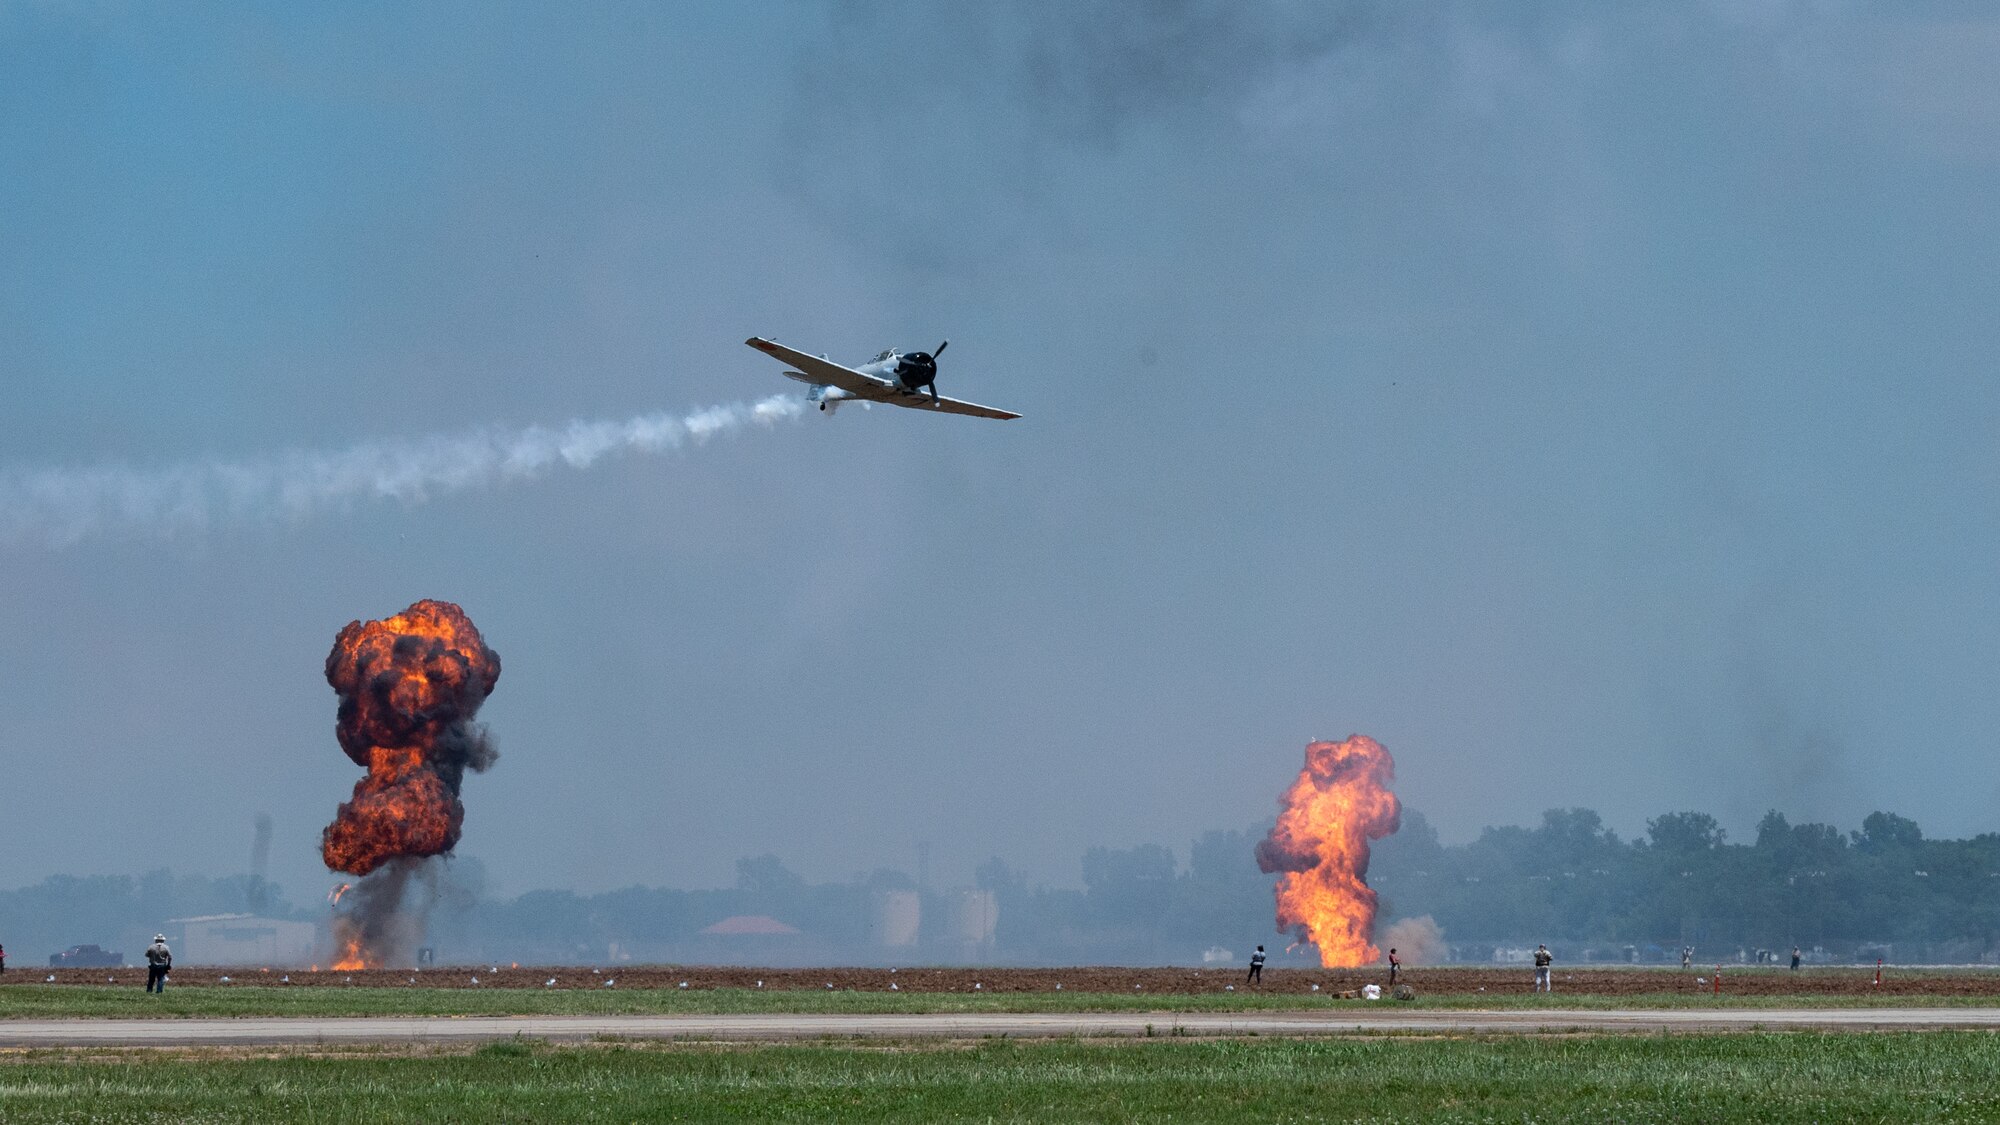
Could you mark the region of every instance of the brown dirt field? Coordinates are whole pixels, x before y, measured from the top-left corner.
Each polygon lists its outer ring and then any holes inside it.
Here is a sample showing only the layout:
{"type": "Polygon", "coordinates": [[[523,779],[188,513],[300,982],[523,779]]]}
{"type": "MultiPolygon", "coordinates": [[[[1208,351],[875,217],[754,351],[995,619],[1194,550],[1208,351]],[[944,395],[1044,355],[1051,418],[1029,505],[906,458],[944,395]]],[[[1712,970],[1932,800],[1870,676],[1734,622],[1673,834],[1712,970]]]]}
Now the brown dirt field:
{"type": "MultiPolygon", "coordinates": [[[[171,978],[175,987],[234,986],[312,987],[543,988],[552,976],[560,988],[595,988],[614,978],[619,988],[676,988],[685,980],[691,989],[762,987],[769,990],[825,990],[888,991],[892,981],[903,992],[1049,992],[1056,991],[1182,994],[1258,991],[1282,993],[1308,992],[1313,984],[1334,992],[1387,981],[1386,970],[1266,969],[1261,987],[1246,985],[1244,969],[1140,968],[1093,966],[1066,968],[976,968],[952,967],[775,969],[710,966],[522,967],[481,965],[411,970],[336,971],[176,968],[171,978]]],[[[1874,985],[1874,967],[1814,967],[1799,971],[1723,966],[1723,992],[1730,995],[2000,997],[2000,969],[1884,968],[1881,986],[1874,985]]],[[[1559,968],[1554,981],[1558,993],[1613,996],[1708,992],[1713,966],[1692,970],[1641,968],[1559,968]]],[[[1424,995],[1528,994],[1531,990],[1531,968],[1451,967],[1408,969],[1402,976],[1424,995]]],[[[53,973],[58,984],[144,984],[145,970],[11,968],[0,977],[0,985],[41,984],[53,973]]]]}

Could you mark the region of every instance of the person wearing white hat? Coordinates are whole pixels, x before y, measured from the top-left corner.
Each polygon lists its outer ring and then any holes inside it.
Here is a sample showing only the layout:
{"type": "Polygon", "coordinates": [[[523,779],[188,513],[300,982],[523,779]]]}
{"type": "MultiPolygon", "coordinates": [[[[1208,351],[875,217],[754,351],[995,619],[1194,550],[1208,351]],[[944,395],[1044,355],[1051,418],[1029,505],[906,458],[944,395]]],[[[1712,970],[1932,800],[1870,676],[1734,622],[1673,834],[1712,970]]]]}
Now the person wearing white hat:
{"type": "Polygon", "coordinates": [[[145,951],[148,968],[148,976],[146,990],[150,993],[163,993],[166,980],[172,964],[172,955],[163,933],[155,935],[153,942],[145,951]]]}

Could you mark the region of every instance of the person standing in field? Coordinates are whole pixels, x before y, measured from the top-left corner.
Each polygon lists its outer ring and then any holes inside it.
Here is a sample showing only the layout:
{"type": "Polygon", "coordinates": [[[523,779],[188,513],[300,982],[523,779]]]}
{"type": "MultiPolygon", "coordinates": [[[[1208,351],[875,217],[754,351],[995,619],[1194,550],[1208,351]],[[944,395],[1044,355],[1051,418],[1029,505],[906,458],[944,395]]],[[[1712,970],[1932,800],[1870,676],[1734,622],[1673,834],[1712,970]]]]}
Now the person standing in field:
{"type": "Polygon", "coordinates": [[[1691,967],[1693,948],[1691,945],[1684,945],[1681,955],[1681,968],[1686,969],[1691,967]]]}
{"type": "Polygon", "coordinates": [[[1389,984],[1393,985],[1397,982],[1401,963],[1396,949],[1393,947],[1388,950],[1389,984]]]}
{"type": "Polygon", "coordinates": [[[1801,951],[1799,947],[1795,946],[1791,953],[1790,964],[1790,969],[1795,972],[1799,970],[1801,962],[1801,951]]]}
{"type": "Polygon", "coordinates": [[[1540,944],[1534,954],[1535,976],[1534,992],[1552,992],[1551,976],[1552,956],[1545,944],[1540,944]]]}
{"type": "Polygon", "coordinates": [[[5,954],[4,945],[0,945],[0,973],[4,973],[5,969],[5,954]]]}
{"type": "Polygon", "coordinates": [[[156,934],[154,941],[145,951],[145,956],[148,966],[147,993],[163,993],[165,982],[172,963],[172,956],[163,934],[156,934]]]}
{"type": "Polygon", "coordinates": [[[1266,959],[1266,954],[1263,946],[1258,945],[1250,961],[1246,983],[1261,983],[1261,972],[1266,959]]]}

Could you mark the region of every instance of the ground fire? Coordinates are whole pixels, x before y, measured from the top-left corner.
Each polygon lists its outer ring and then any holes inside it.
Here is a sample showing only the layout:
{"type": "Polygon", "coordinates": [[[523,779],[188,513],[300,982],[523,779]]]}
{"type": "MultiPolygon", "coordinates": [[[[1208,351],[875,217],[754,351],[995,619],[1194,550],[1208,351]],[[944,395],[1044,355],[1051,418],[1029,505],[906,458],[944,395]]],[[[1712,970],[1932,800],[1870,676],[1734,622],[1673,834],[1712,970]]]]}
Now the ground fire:
{"type": "Polygon", "coordinates": [[[1315,944],[1323,967],[1351,967],[1375,963],[1381,954],[1372,942],[1377,896],[1365,883],[1371,841],[1392,834],[1399,825],[1400,805],[1387,786],[1393,778],[1393,762],[1386,749],[1369,737],[1354,735],[1341,742],[1317,741],[1307,745],[1305,767],[1280,799],[1282,811],[1269,836],[1257,845],[1255,855],[1261,871],[1283,873],[1275,886],[1277,928],[1295,935],[1297,944],[1315,944]]]}
{"type": "Polygon", "coordinates": [[[379,965],[383,942],[408,930],[407,919],[397,920],[406,886],[424,858],[448,854],[460,837],[464,811],[459,795],[465,769],[484,770],[497,758],[484,729],[472,721],[500,675],[500,659],[457,605],[426,599],[381,622],[353,622],[340,631],[326,664],[326,677],[340,698],[336,733],[346,755],[369,770],[322,835],[323,859],[331,870],[367,877],[355,886],[350,909],[335,919],[339,969],[379,965]]]}

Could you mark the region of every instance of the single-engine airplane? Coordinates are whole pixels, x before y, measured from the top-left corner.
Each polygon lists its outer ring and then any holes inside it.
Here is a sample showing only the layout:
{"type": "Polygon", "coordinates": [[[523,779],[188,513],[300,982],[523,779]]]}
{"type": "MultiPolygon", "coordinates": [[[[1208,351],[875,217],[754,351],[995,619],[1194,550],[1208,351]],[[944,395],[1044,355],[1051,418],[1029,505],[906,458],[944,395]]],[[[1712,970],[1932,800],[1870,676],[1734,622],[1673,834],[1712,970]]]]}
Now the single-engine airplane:
{"type": "Polygon", "coordinates": [[[831,416],[842,403],[850,401],[873,402],[1002,420],[1018,418],[1020,414],[939,396],[935,388],[936,358],[949,345],[947,340],[932,353],[886,350],[869,363],[852,368],[815,357],[759,337],[752,337],[745,343],[798,369],[784,371],[785,376],[810,385],[809,399],[831,416]]]}

